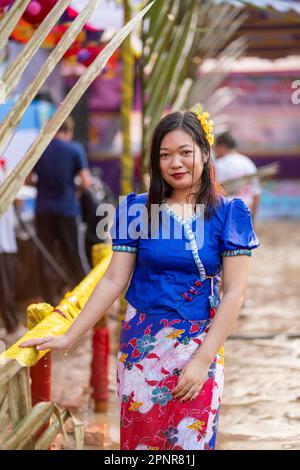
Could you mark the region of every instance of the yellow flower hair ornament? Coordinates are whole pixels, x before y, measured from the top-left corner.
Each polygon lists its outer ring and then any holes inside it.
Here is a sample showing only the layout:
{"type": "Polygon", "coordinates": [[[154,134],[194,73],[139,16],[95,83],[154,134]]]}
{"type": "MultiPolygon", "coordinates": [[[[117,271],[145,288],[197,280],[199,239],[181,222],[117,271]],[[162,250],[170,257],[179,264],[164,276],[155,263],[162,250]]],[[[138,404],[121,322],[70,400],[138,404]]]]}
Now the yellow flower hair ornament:
{"type": "Polygon", "coordinates": [[[201,104],[197,104],[191,108],[190,107],[190,111],[194,113],[197,117],[201,124],[205,132],[208,141],[210,145],[213,145],[214,141],[213,128],[214,124],[212,120],[211,121],[210,116],[208,112],[204,112],[202,107],[201,104]]]}

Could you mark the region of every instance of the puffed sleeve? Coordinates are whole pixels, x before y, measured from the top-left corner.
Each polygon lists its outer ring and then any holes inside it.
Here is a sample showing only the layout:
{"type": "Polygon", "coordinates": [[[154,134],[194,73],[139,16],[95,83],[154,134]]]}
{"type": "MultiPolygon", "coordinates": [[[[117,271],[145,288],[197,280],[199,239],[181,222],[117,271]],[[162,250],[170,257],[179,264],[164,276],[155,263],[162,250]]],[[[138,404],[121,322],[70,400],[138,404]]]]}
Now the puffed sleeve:
{"type": "Polygon", "coordinates": [[[112,241],[112,251],[120,251],[132,253],[136,253],[138,246],[138,234],[135,232],[134,227],[131,222],[133,222],[135,217],[131,214],[130,207],[135,203],[135,199],[137,195],[134,191],[125,197],[116,208],[113,223],[110,229],[110,234],[112,241]]]}
{"type": "Polygon", "coordinates": [[[221,256],[252,255],[252,250],[256,248],[261,244],[254,231],[252,221],[251,212],[247,204],[240,198],[234,198],[229,201],[226,213],[221,242],[221,256]]]}

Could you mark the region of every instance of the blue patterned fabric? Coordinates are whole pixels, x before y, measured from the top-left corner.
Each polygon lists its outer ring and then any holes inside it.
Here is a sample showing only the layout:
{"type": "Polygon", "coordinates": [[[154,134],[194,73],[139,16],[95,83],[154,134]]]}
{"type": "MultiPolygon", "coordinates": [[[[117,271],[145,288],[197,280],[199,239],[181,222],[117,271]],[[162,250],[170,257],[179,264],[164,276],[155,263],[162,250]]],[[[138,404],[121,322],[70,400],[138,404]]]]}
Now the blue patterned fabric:
{"type": "Polygon", "coordinates": [[[113,251],[125,251],[136,254],[136,265],[125,297],[130,304],[140,311],[148,314],[163,315],[175,313],[186,319],[195,320],[209,319],[211,306],[218,307],[220,301],[218,283],[221,272],[223,256],[251,255],[253,249],[261,245],[253,229],[250,209],[241,198],[230,199],[220,195],[218,205],[209,221],[205,219],[202,211],[187,219],[182,219],[171,210],[167,204],[162,204],[159,213],[159,224],[149,237],[145,204],[147,203],[148,193],[138,194],[132,192],[125,197],[117,207],[113,225],[109,231],[112,238],[113,251]],[[208,276],[214,276],[212,283],[208,276]]]}

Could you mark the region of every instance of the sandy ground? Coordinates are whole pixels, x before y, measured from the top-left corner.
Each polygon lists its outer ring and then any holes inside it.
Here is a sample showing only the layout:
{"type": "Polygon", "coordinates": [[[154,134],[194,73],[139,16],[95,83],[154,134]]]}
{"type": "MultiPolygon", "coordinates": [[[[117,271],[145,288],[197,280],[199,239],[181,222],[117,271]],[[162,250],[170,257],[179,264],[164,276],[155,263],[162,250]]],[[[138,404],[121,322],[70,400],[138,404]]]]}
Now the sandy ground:
{"type": "MultiPolygon", "coordinates": [[[[217,449],[296,449],[300,450],[300,316],[299,310],[300,296],[300,222],[281,221],[277,222],[260,223],[255,227],[262,246],[253,255],[246,302],[225,345],[225,383],[217,444],[217,449]],[[257,339],[239,339],[239,335],[250,336],[257,339]],[[289,339],[288,334],[296,336],[289,339]]],[[[119,441],[119,410],[116,393],[115,355],[110,354],[110,393],[108,413],[93,414],[93,405],[88,397],[88,387],[91,357],[90,333],[71,351],[70,356],[54,355],[53,374],[53,398],[57,403],[80,408],[80,415],[89,429],[98,429],[97,444],[86,448],[101,448],[118,449],[119,441]]],[[[109,326],[112,338],[116,337],[118,301],[110,309],[109,326]]]]}
{"type": "Polygon", "coordinates": [[[247,292],[247,302],[237,320],[231,335],[276,336],[272,339],[258,339],[252,340],[228,339],[225,346],[225,384],[219,428],[218,449],[300,449],[300,291],[299,287],[300,269],[300,222],[271,222],[257,225],[256,230],[262,244],[254,254],[247,292]],[[287,337],[295,334],[295,339],[287,337]]]}

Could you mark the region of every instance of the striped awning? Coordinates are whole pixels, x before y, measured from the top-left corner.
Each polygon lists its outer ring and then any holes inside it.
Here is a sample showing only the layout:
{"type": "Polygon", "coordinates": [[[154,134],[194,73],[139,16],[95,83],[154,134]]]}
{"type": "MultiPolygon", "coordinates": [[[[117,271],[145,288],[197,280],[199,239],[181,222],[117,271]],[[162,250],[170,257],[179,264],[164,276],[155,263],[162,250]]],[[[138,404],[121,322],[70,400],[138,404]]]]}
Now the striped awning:
{"type": "Polygon", "coordinates": [[[249,1],[235,0],[217,0],[220,4],[229,3],[238,7],[247,14],[247,18],[232,39],[240,37],[246,38],[248,45],[246,52],[246,56],[274,59],[289,56],[300,56],[300,1],[270,0],[253,0],[249,1]]]}
{"type": "Polygon", "coordinates": [[[254,6],[260,8],[271,8],[279,12],[286,12],[293,11],[300,14],[300,2],[297,0],[248,0],[250,1],[244,0],[216,0],[220,3],[230,3],[234,5],[243,7],[248,6],[254,6]]]}
{"type": "Polygon", "coordinates": [[[247,2],[261,8],[263,8],[270,7],[279,12],[283,12],[294,11],[300,14],[300,3],[299,1],[285,0],[254,0],[247,2]]]}

